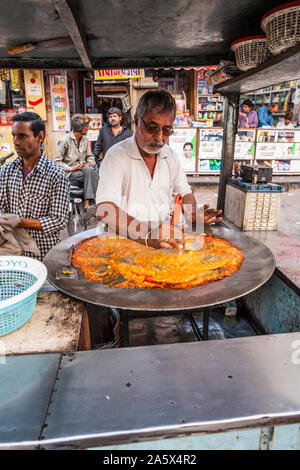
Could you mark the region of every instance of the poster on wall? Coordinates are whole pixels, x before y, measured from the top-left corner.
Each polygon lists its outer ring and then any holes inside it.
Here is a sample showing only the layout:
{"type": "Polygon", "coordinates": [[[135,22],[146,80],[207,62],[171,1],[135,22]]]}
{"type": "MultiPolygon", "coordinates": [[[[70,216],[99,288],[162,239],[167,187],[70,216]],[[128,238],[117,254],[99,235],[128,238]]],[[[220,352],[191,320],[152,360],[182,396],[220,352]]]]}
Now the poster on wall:
{"type": "Polygon", "coordinates": [[[241,142],[254,142],[255,138],[255,132],[256,131],[252,130],[239,129],[236,136],[236,141],[241,142]]]}
{"type": "Polygon", "coordinates": [[[223,129],[201,129],[200,134],[200,141],[211,141],[209,142],[220,141],[220,143],[223,139],[223,129]]]}
{"type": "Polygon", "coordinates": [[[170,136],[169,140],[169,144],[171,148],[175,151],[179,158],[181,164],[185,172],[196,172],[196,156],[197,150],[196,146],[197,142],[197,130],[194,128],[174,128],[174,134],[170,136]]]}
{"type": "Polygon", "coordinates": [[[201,141],[200,144],[199,151],[199,155],[201,159],[221,159],[222,149],[222,141],[201,141]]]}
{"type": "Polygon", "coordinates": [[[44,71],[36,69],[30,70],[24,70],[24,79],[26,94],[26,102],[27,110],[33,112],[37,113],[45,122],[47,118],[46,113],[46,107],[44,87],[43,72],[44,71]]]}
{"type": "Polygon", "coordinates": [[[234,159],[239,159],[237,160],[244,159],[248,159],[250,160],[254,158],[254,142],[245,142],[237,141],[236,140],[235,145],[234,159]]]}
{"type": "Polygon", "coordinates": [[[274,143],[257,143],[256,150],[256,154],[255,158],[258,159],[272,159],[276,157],[276,148],[278,144],[274,143]]]}
{"type": "Polygon", "coordinates": [[[300,172],[300,160],[291,160],[290,165],[290,169],[291,171],[295,171],[300,172]]]}
{"type": "Polygon", "coordinates": [[[272,130],[261,130],[257,132],[257,142],[262,143],[271,143],[276,142],[277,134],[277,132],[272,130]]]}
{"type": "Polygon", "coordinates": [[[15,152],[15,155],[8,160],[6,161],[9,161],[17,157],[15,150],[13,142],[13,139],[11,131],[11,127],[3,126],[0,125],[0,158],[5,156],[9,153],[11,152],[15,152]]]}
{"type": "Polygon", "coordinates": [[[211,161],[207,160],[198,159],[198,172],[206,171],[210,171],[210,162],[211,161]]]}
{"type": "Polygon", "coordinates": [[[295,146],[294,157],[292,158],[296,159],[300,159],[300,143],[296,143],[295,146]]]}
{"type": "Polygon", "coordinates": [[[276,142],[281,143],[291,143],[295,141],[295,132],[291,131],[280,131],[278,132],[277,133],[277,137],[276,142]]]}
{"type": "Polygon", "coordinates": [[[70,130],[70,126],[69,105],[68,98],[67,79],[66,75],[50,75],[50,81],[51,103],[52,107],[53,129],[55,131],[64,131],[66,132],[70,130]]]}

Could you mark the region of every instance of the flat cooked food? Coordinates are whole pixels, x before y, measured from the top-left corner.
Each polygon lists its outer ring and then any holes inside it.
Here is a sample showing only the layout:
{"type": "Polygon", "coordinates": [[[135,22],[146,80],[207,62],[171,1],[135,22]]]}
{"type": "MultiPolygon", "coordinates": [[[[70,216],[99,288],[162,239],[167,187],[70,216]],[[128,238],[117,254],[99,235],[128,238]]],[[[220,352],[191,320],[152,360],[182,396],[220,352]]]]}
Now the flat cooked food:
{"type": "Polygon", "coordinates": [[[159,250],[147,247],[128,239],[102,235],[89,238],[78,244],[75,248],[72,258],[72,266],[79,267],[87,281],[96,281],[115,288],[128,288],[185,289],[221,279],[232,274],[238,270],[244,258],[242,252],[232,244],[223,239],[208,235],[190,235],[186,238],[188,242],[198,241],[203,247],[198,251],[181,251],[159,250]]]}

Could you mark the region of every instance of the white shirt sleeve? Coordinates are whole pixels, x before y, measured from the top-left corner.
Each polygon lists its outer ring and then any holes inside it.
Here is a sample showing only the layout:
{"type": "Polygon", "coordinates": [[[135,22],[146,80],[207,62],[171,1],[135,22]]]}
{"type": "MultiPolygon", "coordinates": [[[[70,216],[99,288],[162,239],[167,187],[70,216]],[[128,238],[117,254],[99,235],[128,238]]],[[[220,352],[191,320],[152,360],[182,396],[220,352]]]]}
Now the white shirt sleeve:
{"type": "Polygon", "coordinates": [[[122,158],[117,154],[112,151],[108,151],[100,167],[99,172],[99,178],[97,190],[96,195],[96,204],[104,202],[112,202],[119,207],[121,206],[123,180],[124,176],[123,171],[122,158]]]}

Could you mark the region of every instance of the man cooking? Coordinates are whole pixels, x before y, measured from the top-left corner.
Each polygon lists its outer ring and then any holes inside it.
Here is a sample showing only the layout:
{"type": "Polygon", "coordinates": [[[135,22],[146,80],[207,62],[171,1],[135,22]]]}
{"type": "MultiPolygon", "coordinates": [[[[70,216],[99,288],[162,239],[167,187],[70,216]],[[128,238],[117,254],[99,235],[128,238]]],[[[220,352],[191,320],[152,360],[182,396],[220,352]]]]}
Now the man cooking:
{"type": "Polygon", "coordinates": [[[25,256],[35,257],[42,260],[48,251],[59,242],[59,233],[65,226],[68,220],[69,202],[69,185],[67,177],[57,165],[48,159],[41,149],[41,146],[45,136],[45,124],[38,114],[27,112],[13,116],[12,136],[18,158],[4,165],[0,171],[0,214],[13,214],[20,217],[21,221],[18,227],[26,229],[35,241],[40,251],[40,255],[35,255],[31,252],[24,252],[25,256]]]}
{"type": "MultiPolygon", "coordinates": [[[[96,198],[98,219],[106,224],[110,230],[146,245],[156,248],[182,248],[185,242],[182,228],[170,225],[168,220],[173,197],[180,193],[183,197],[183,210],[186,223],[195,223],[200,216],[195,199],[192,193],[185,174],[174,151],[166,144],[169,137],[173,132],[173,124],[176,114],[176,103],[170,93],[164,90],[152,90],[145,93],[141,98],[138,104],[135,115],[135,122],[136,130],[133,136],[117,144],[108,151],[100,169],[100,174],[96,198]]],[[[212,223],[218,221],[222,211],[217,211],[204,205],[204,223],[212,223]]]]}

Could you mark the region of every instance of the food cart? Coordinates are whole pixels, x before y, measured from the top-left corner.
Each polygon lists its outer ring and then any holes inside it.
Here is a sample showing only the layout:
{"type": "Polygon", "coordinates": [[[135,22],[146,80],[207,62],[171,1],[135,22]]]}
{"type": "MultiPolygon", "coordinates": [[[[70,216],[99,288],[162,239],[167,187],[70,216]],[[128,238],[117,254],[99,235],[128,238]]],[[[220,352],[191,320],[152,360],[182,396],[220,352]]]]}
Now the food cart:
{"type": "MultiPolygon", "coordinates": [[[[38,328],[33,339],[25,336],[25,344],[13,342],[0,366],[0,449],[174,449],[181,450],[210,449],[299,449],[300,417],[300,275],[299,270],[300,242],[280,232],[252,232],[249,238],[225,220],[221,226],[214,229],[224,234],[229,231],[236,243],[249,248],[250,275],[243,271],[242,284],[233,286],[218,300],[211,283],[209,301],[204,287],[195,295],[192,289],[174,300],[185,307],[208,306],[240,296],[249,313],[264,330],[264,334],[250,337],[166,345],[98,350],[87,350],[82,331],[85,321],[83,300],[87,300],[87,287],[84,295],[51,281],[72,297],[70,305],[63,293],[50,291],[43,300],[48,306],[41,316],[48,325],[64,316],[65,322],[49,330],[49,335],[56,335],[58,340],[34,349],[38,328]]],[[[12,5],[7,2],[5,14],[0,19],[2,37],[7,39],[7,47],[0,45],[0,59],[1,67],[101,69],[129,67],[214,65],[221,59],[227,58],[230,42],[242,35],[257,33],[260,19],[267,9],[277,6],[282,2],[268,0],[262,4],[258,1],[228,2],[219,0],[163,2],[154,10],[139,2],[99,4],[96,0],[71,2],[66,0],[37,0],[33,3],[18,0],[12,5]],[[75,47],[44,49],[41,44],[50,38],[70,36],[75,47]],[[6,48],[24,45],[22,55],[8,56],[6,48]],[[18,29],[11,27],[10,18],[15,18],[18,11],[18,29]],[[30,43],[35,47],[26,54],[25,43],[30,43]],[[16,29],[19,43],[15,44],[16,29]]],[[[215,87],[215,91],[224,94],[226,101],[218,208],[224,208],[226,183],[232,174],[239,100],[239,94],[300,77],[300,47],[299,43],[261,65],[215,87]]],[[[107,291],[100,294],[102,305],[118,306],[126,327],[126,310],[149,306],[149,296],[143,299],[140,293],[122,293],[123,305],[107,291]]],[[[68,242],[54,248],[64,264],[67,260],[68,242]]],[[[54,258],[50,252],[46,262],[51,280],[54,258]]],[[[20,329],[11,335],[22,334],[20,329]]]]}

